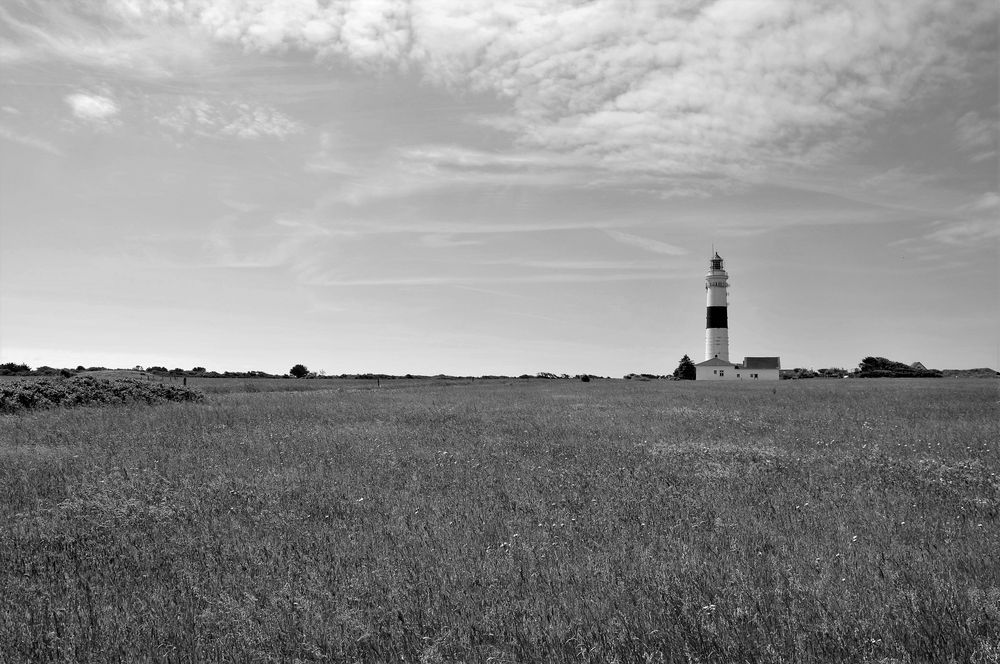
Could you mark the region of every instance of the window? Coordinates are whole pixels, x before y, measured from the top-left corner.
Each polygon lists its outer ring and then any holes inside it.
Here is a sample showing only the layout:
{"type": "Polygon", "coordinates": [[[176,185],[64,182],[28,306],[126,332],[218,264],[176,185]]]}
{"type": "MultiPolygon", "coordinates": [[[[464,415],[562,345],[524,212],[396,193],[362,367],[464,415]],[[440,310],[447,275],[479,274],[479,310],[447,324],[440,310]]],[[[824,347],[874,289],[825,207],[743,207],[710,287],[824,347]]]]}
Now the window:
{"type": "Polygon", "coordinates": [[[719,374],[717,374],[721,377],[724,376],[724,370],[719,370],[719,374]]]}

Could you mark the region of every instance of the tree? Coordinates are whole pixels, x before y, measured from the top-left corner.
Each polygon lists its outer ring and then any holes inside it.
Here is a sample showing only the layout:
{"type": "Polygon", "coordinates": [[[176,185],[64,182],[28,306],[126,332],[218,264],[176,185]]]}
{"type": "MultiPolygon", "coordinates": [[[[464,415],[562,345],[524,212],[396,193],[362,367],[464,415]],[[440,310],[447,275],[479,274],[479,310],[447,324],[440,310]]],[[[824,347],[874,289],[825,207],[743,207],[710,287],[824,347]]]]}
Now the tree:
{"type": "Polygon", "coordinates": [[[696,380],[696,368],[692,360],[685,354],[681,359],[678,366],[673,373],[674,378],[682,380],[696,380]]]}
{"type": "Polygon", "coordinates": [[[296,364],[290,369],[289,374],[296,378],[302,378],[309,374],[309,370],[305,365],[301,364],[296,364]]]}

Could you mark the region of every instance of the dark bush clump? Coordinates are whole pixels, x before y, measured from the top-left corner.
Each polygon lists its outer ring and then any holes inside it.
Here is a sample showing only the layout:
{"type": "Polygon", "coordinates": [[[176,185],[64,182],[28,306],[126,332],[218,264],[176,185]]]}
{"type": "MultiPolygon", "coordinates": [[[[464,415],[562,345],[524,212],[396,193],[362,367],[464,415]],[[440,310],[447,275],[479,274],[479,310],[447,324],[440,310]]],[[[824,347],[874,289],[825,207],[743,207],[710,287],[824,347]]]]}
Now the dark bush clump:
{"type": "Polygon", "coordinates": [[[133,379],[109,380],[85,376],[66,379],[21,380],[0,385],[0,413],[11,413],[42,408],[139,403],[152,404],[174,401],[186,401],[201,402],[205,397],[200,391],[185,387],[146,382],[133,379]]]}
{"type": "Polygon", "coordinates": [[[927,369],[920,363],[908,365],[881,357],[869,357],[864,358],[859,365],[857,376],[863,378],[891,377],[902,378],[914,377],[921,378],[942,378],[942,372],[934,369],[927,369]]]}

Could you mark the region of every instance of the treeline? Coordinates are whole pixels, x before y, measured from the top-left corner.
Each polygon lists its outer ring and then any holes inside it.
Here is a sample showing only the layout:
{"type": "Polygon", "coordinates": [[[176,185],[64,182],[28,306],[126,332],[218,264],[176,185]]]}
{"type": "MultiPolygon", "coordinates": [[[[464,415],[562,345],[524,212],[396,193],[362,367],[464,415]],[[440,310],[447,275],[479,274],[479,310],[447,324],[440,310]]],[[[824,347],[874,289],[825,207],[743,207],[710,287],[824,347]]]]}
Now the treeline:
{"type": "MultiPolygon", "coordinates": [[[[162,366],[136,367],[128,370],[166,377],[268,378],[273,379],[291,378],[324,379],[388,380],[434,379],[443,380],[537,379],[550,380],[580,380],[585,382],[606,377],[589,374],[572,375],[543,372],[514,376],[498,375],[464,376],[444,374],[428,375],[410,374],[398,375],[382,373],[332,374],[312,372],[302,365],[297,365],[287,374],[274,374],[263,371],[210,371],[203,367],[168,369],[162,366]]],[[[816,370],[804,368],[780,369],[780,379],[843,378],[939,378],[946,375],[998,376],[993,369],[947,370],[929,369],[919,362],[908,365],[882,357],[867,356],[861,361],[857,368],[851,370],[835,367],[816,370]]],[[[85,367],[81,365],[73,369],[42,366],[33,369],[25,363],[0,363],[0,376],[54,376],[70,377],[88,372],[113,371],[106,367],[99,366],[85,367]]],[[[695,380],[695,365],[686,354],[673,374],[631,373],[622,376],[627,380],[695,380]]]]}
{"type": "Polygon", "coordinates": [[[927,369],[920,361],[909,365],[882,357],[867,356],[863,359],[855,369],[848,371],[842,368],[829,368],[816,371],[810,369],[798,368],[780,371],[780,379],[841,378],[847,377],[854,378],[940,378],[945,374],[941,370],[933,369],[927,369]]]}
{"type": "Polygon", "coordinates": [[[779,370],[779,377],[784,380],[791,379],[830,378],[846,378],[854,373],[846,369],[833,367],[816,370],[803,368],[783,369],[779,370]]]}
{"type": "Polygon", "coordinates": [[[929,378],[939,378],[943,375],[942,371],[935,369],[928,369],[918,362],[908,365],[881,357],[869,357],[863,359],[859,365],[857,377],[866,378],[885,377],[902,378],[906,377],[929,378]]]}
{"type": "Polygon", "coordinates": [[[195,367],[191,369],[174,368],[170,369],[160,366],[124,368],[114,369],[102,366],[93,366],[87,367],[80,365],[75,368],[58,368],[47,366],[41,366],[33,369],[28,364],[9,362],[0,365],[0,376],[58,376],[69,377],[85,373],[107,371],[132,371],[143,372],[160,376],[186,377],[191,376],[245,378],[282,378],[288,376],[272,374],[263,371],[229,372],[207,371],[204,367],[195,367]]]}

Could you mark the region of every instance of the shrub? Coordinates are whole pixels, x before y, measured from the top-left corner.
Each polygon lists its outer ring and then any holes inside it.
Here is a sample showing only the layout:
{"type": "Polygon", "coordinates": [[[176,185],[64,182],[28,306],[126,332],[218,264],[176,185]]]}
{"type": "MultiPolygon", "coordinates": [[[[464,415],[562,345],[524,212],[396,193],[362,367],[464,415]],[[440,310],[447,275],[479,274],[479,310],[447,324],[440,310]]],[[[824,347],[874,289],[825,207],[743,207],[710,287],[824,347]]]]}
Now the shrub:
{"type": "Polygon", "coordinates": [[[22,411],[63,406],[121,404],[138,403],[154,404],[170,401],[203,401],[204,396],[200,391],[185,387],[153,383],[131,379],[110,380],[84,376],[80,376],[68,379],[62,379],[13,382],[0,386],[0,413],[14,413],[22,411]]]}
{"type": "Polygon", "coordinates": [[[867,356],[863,359],[859,365],[858,377],[905,377],[938,378],[942,376],[942,371],[924,368],[922,364],[908,365],[882,357],[867,356]]]}
{"type": "Polygon", "coordinates": [[[696,366],[686,353],[680,360],[678,366],[673,373],[672,376],[677,379],[684,380],[696,380],[696,366]]]}

